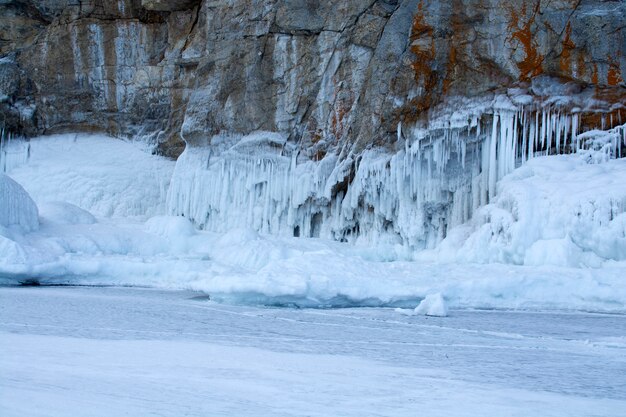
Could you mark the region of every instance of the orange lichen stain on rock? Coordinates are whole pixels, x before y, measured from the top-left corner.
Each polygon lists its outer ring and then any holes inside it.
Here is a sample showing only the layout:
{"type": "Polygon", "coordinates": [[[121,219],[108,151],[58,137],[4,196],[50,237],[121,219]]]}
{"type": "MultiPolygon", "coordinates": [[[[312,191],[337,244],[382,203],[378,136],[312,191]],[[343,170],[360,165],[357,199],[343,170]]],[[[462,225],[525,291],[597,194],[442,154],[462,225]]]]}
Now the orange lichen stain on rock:
{"type": "Polygon", "coordinates": [[[342,137],[345,129],[345,120],[353,105],[354,99],[352,94],[346,91],[340,92],[337,87],[335,93],[336,98],[332,113],[330,130],[336,140],[342,137]]]}
{"type": "Polygon", "coordinates": [[[423,4],[423,0],[419,3],[417,12],[414,16],[410,36],[411,45],[409,50],[414,54],[415,58],[411,65],[414,72],[414,76],[415,82],[423,87],[423,94],[421,100],[416,100],[415,104],[420,112],[430,107],[433,91],[437,84],[437,73],[431,68],[436,56],[432,26],[426,24],[423,4]]]}
{"type": "MultiPolygon", "coordinates": [[[[565,31],[565,36],[562,43],[562,51],[560,56],[560,60],[559,64],[562,74],[568,76],[572,74],[572,61],[571,63],[572,52],[576,47],[575,43],[572,41],[571,37],[572,31],[571,22],[568,22],[565,31]]],[[[578,67],[576,72],[579,72],[578,67]]]]}
{"type": "Polygon", "coordinates": [[[609,66],[607,74],[607,84],[610,86],[616,86],[623,82],[624,82],[619,64],[619,60],[614,59],[609,56],[608,58],[609,66]]]}
{"type": "Polygon", "coordinates": [[[545,57],[539,53],[537,49],[537,44],[533,39],[532,27],[535,22],[536,15],[539,11],[540,1],[537,2],[531,15],[526,22],[520,23],[521,17],[525,17],[527,13],[526,1],[523,2],[520,15],[512,6],[510,9],[510,19],[508,28],[511,32],[510,41],[514,40],[524,48],[525,57],[522,61],[517,63],[520,73],[519,77],[521,81],[526,81],[535,76],[539,75],[544,72],[542,65],[545,57]]]}
{"type": "Polygon", "coordinates": [[[582,79],[586,74],[586,67],[585,56],[581,51],[578,55],[577,63],[576,68],[576,76],[580,79],[582,79]]]}
{"type": "Polygon", "coordinates": [[[342,136],[344,128],[344,119],[347,114],[349,110],[344,107],[343,105],[339,105],[337,109],[333,113],[331,120],[331,130],[336,139],[340,138],[342,136]]]}
{"type": "Polygon", "coordinates": [[[591,80],[592,84],[597,85],[599,82],[598,68],[596,62],[595,64],[594,62],[592,71],[591,80]]]}
{"type": "Polygon", "coordinates": [[[579,126],[583,132],[596,129],[610,129],[622,124],[626,121],[626,113],[621,109],[616,109],[606,112],[601,111],[591,112],[585,112],[580,114],[579,126]]]}
{"type": "Polygon", "coordinates": [[[443,82],[443,94],[447,93],[455,80],[457,79],[460,71],[458,62],[462,62],[465,55],[468,36],[468,24],[467,26],[468,17],[460,12],[463,8],[463,4],[461,0],[453,0],[452,5],[457,12],[453,13],[450,20],[452,32],[449,41],[449,50],[447,67],[443,82]]]}
{"type": "Polygon", "coordinates": [[[454,70],[456,66],[457,58],[457,50],[454,44],[450,48],[449,55],[449,59],[446,76],[443,81],[443,94],[447,93],[449,89],[453,79],[454,70]]]}

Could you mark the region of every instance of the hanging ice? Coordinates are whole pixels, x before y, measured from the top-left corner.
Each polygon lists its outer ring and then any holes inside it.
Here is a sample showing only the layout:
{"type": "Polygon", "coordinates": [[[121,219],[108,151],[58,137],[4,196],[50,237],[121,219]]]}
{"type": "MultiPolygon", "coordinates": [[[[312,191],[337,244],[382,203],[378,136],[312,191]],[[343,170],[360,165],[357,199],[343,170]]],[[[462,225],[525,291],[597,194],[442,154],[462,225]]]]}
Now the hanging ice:
{"type": "MultiPolygon", "coordinates": [[[[578,133],[579,115],[566,113],[557,108],[513,108],[509,106],[478,117],[455,114],[447,124],[439,122],[426,128],[397,126],[398,144],[405,144],[393,154],[386,149],[372,149],[340,159],[331,152],[318,163],[298,156],[298,150],[275,133],[261,132],[242,137],[213,137],[211,149],[189,147],[179,159],[168,195],[169,214],[186,216],[208,230],[223,231],[244,226],[272,234],[328,238],[351,242],[401,244],[416,249],[432,248],[446,236],[449,229],[467,221],[477,209],[493,200],[496,195],[498,182],[518,166],[539,155],[554,153],[568,153],[599,145],[578,133]]],[[[610,140],[603,144],[607,157],[620,155],[625,133],[623,127],[609,132],[610,140]]]]}

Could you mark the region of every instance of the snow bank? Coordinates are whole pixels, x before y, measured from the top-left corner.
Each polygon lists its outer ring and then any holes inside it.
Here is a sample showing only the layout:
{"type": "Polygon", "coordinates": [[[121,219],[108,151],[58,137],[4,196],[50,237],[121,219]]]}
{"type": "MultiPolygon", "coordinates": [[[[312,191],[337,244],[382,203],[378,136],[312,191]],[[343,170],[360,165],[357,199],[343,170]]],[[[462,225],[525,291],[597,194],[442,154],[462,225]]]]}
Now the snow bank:
{"type": "Polygon", "coordinates": [[[190,246],[190,238],[196,234],[195,226],[187,219],[183,217],[167,216],[156,216],[151,218],[145,223],[144,230],[145,232],[159,236],[168,242],[171,252],[176,253],[180,253],[189,250],[190,246]]]}
{"type": "Polygon", "coordinates": [[[39,226],[38,213],[37,206],[27,192],[16,182],[6,175],[0,173],[0,226],[9,228],[16,227],[25,232],[37,230],[39,226]]]}

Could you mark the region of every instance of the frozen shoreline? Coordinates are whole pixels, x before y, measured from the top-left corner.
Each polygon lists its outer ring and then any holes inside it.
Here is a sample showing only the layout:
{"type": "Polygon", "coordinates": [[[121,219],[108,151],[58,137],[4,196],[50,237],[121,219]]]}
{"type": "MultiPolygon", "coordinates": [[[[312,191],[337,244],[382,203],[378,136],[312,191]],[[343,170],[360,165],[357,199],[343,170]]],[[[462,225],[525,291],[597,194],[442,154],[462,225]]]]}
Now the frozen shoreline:
{"type": "Polygon", "coordinates": [[[626,409],[625,321],[620,315],[465,311],[453,310],[447,318],[402,315],[390,309],[295,310],[222,305],[199,298],[197,293],[130,288],[13,288],[0,288],[0,374],[0,406],[3,416],[132,415],[246,415],[313,416],[352,415],[409,416],[418,412],[434,416],[504,415],[513,416],[616,416],[626,409]]]}

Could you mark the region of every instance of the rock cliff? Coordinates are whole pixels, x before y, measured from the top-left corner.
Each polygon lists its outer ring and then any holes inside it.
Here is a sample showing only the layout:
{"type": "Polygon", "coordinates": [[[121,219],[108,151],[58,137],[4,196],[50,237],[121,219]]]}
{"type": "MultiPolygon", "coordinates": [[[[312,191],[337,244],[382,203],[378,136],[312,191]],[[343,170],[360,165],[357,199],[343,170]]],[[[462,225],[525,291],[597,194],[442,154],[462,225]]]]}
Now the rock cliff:
{"type": "MultiPolygon", "coordinates": [[[[626,3],[622,0],[209,0],[58,0],[0,0],[0,113],[8,130],[25,135],[66,131],[100,131],[152,141],[157,152],[174,157],[189,149],[179,160],[168,198],[169,212],[187,217],[210,229],[245,226],[272,233],[329,237],[341,240],[390,238],[390,242],[425,248],[442,240],[450,227],[466,222],[478,207],[492,201],[498,180],[533,155],[575,151],[582,146],[577,134],[595,128],[609,129],[626,122],[626,3]]],[[[623,127],[611,132],[615,156],[626,152],[623,127]]]]}
{"type": "MultiPolygon", "coordinates": [[[[0,5],[0,85],[1,109],[10,128],[29,135],[67,130],[101,130],[120,135],[153,135],[163,153],[176,156],[182,149],[182,136],[191,145],[208,143],[216,133],[247,133],[258,130],[283,132],[312,159],[347,144],[357,150],[373,145],[396,141],[398,123],[409,125],[425,123],[456,107],[467,106],[466,97],[485,104],[498,94],[524,96],[524,104],[544,102],[547,96],[581,96],[581,101],[559,102],[565,107],[610,112],[624,105],[626,64],[626,3],[620,0],[348,0],[339,2],[327,0],[194,0],[178,1],[156,0],[1,0],[0,5]]],[[[598,116],[589,118],[589,124],[598,123],[598,116]]]]}

